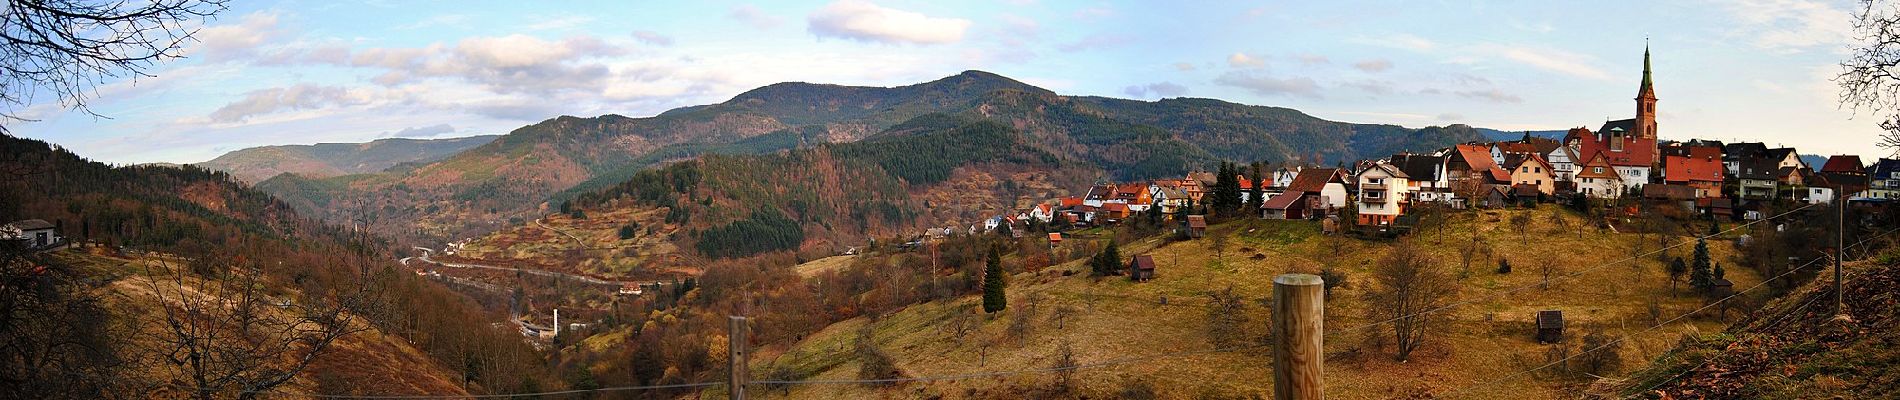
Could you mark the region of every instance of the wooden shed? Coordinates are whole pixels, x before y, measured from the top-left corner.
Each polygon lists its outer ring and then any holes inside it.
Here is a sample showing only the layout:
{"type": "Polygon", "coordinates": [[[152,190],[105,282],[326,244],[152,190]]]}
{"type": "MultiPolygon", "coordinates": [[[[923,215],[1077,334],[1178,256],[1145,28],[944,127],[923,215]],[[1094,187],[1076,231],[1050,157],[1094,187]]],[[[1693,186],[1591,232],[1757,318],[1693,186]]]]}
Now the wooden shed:
{"type": "Polygon", "coordinates": [[[1540,343],[1557,343],[1562,341],[1563,337],[1564,321],[1561,310],[1543,310],[1536,313],[1537,339],[1540,343]]]}
{"type": "Polygon", "coordinates": [[[1147,281],[1153,278],[1155,271],[1156,265],[1152,255],[1135,255],[1128,264],[1131,281],[1142,282],[1147,281]]]}
{"type": "Polygon", "coordinates": [[[1187,235],[1191,238],[1199,238],[1204,236],[1207,228],[1207,223],[1204,215],[1189,215],[1186,219],[1184,228],[1187,235]]]}

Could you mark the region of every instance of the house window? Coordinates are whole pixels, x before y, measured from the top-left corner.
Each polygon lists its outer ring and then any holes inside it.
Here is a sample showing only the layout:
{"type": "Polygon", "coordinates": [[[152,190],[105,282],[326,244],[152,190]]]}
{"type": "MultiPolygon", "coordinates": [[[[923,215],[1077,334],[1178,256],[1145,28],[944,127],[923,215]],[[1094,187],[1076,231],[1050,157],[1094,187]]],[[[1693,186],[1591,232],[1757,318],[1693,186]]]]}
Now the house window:
{"type": "Polygon", "coordinates": [[[1540,185],[1542,184],[1541,179],[1537,180],[1534,180],[1534,184],[1536,185],[1540,185]]]}
{"type": "Polygon", "coordinates": [[[1377,185],[1383,184],[1384,178],[1372,178],[1368,177],[1366,184],[1377,185]]]}
{"type": "Polygon", "coordinates": [[[1603,168],[1601,167],[1592,167],[1593,173],[1603,173],[1603,168]]]}
{"type": "Polygon", "coordinates": [[[1382,199],[1384,192],[1382,191],[1368,191],[1364,193],[1367,199],[1382,199]]]}
{"type": "Polygon", "coordinates": [[[1533,171],[1531,172],[1538,173],[1542,173],[1541,168],[1542,167],[1532,167],[1533,171]]]}

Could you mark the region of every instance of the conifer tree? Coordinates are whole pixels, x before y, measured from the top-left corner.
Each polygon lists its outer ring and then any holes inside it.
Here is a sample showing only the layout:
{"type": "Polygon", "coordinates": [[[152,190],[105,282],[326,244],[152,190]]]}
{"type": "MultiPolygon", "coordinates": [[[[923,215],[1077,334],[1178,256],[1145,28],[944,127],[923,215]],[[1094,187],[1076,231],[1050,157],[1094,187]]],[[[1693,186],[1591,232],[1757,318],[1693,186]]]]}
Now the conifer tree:
{"type": "Polygon", "coordinates": [[[1670,263],[1668,267],[1668,271],[1670,278],[1671,290],[1674,290],[1677,282],[1681,280],[1683,276],[1689,272],[1688,266],[1681,257],[1675,257],[1670,263]]]}
{"type": "Polygon", "coordinates": [[[983,310],[987,313],[995,313],[1003,310],[1008,306],[1005,291],[1006,284],[1004,273],[1001,267],[1000,260],[1002,253],[1001,248],[993,248],[986,262],[983,279],[983,310]]]}
{"type": "Polygon", "coordinates": [[[1242,211],[1242,215],[1253,214],[1257,214],[1262,207],[1264,202],[1264,189],[1263,172],[1264,166],[1258,162],[1253,163],[1250,178],[1251,187],[1248,194],[1249,196],[1248,201],[1242,211]]]}
{"type": "Polygon", "coordinates": [[[1699,290],[1706,291],[1713,287],[1714,280],[1709,251],[1706,238],[1699,238],[1696,246],[1694,250],[1690,273],[1690,284],[1695,288],[1699,290]]]}
{"type": "Polygon", "coordinates": [[[1119,269],[1121,265],[1118,247],[1111,238],[1106,247],[1090,261],[1093,276],[1103,276],[1115,274],[1119,269]]]}

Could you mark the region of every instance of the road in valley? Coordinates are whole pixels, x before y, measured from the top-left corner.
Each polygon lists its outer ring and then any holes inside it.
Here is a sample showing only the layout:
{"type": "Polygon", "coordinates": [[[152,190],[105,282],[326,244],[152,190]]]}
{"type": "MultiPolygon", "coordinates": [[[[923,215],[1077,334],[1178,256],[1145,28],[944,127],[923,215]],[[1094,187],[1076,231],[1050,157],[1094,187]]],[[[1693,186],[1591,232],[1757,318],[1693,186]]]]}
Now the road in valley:
{"type": "Polygon", "coordinates": [[[665,285],[666,281],[616,281],[599,279],[588,276],[536,269],[531,269],[448,262],[431,260],[430,256],[435,252],[432,248],[413,247],[423,252],[422,256],[405,258],[398,260],[407,266],[409,260],[416,259],[426,262],[453,268],[474,269],[484,269],[504,271],[512,271],[546,277],[554,277],[583,282],[591,284],[620,286],[627,284],[650,285],[665,285]]]}

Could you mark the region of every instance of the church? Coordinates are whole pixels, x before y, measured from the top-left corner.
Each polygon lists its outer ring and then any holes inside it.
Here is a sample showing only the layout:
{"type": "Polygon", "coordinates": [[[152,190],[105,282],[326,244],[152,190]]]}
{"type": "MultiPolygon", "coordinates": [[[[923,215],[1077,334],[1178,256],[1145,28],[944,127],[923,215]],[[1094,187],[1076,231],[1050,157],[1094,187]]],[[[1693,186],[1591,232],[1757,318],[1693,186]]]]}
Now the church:
{"type": "Polygon", "coordinates": [[[1652,84],[1649,49],[1645,46],[1642,79],[1635,99],[1636,105],[1635,118],[1607,121],[1594,133],[1586,127],[1571,128],[1562,142],[1576,153],[1580,161],[1588,162],[1600,156],[1619,175],[1625,188],[1637,189],[1650,182],[1652,174],[1661,161],[1655,116],[1656,98],[1652,84]]]}

